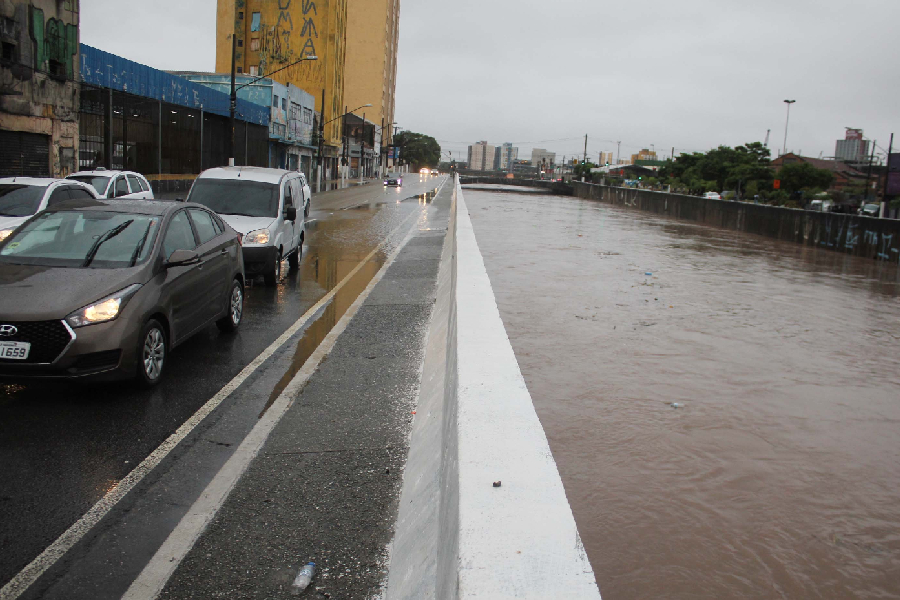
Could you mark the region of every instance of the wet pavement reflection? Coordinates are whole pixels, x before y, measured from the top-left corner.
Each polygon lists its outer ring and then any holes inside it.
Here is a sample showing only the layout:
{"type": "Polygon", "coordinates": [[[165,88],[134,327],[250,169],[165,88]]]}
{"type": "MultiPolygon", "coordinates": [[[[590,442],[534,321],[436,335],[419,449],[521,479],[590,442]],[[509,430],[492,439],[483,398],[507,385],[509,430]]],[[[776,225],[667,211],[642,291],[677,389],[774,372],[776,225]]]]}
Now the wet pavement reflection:
{"type": "Polygon", "coordinates": [[[313,213],[307,227],[307,240],[298,270],[290,271],[285,262],[281,281],[274,287],[266,287],[260,278],[246,285],[244,320],[236,335],[222,334],[212,325],[172,351],[163,383],[151,390],[141,390],[128,383],[54,383],[0,384],[0,537],[4,550],[0,565],[0,585],[6,582],[74,522],[290,326],[357,267],[386,239],[391,239],[370,257],[317,316],[284,351],[293,355],[287,370],[274,379],[275,387],[259,389],[259,380],[253,381],[253,394],[274,400],[381,267],[403,237],[396,234],[401,223],[403,233],[417,221],[411,215],[422,211],[425,200],[442,181],[436,177],[409,181],[400,194],[387,195],[381,186],[368,185],[329,193],[325,201],[313,196],[313,213]],[[337,205],[366,201],[354,210],[338,210],[337,205]]]}
{"type": "Polygon", "coordinates": [[[609,600],[656,598],[900,598],[900,468],[897,427],[900,420],[900,278],[897,266],[745,234],[687,223],[573,198],[466,191],[466,201],[506,328],[556,459],[603,596],[609,600]]]}

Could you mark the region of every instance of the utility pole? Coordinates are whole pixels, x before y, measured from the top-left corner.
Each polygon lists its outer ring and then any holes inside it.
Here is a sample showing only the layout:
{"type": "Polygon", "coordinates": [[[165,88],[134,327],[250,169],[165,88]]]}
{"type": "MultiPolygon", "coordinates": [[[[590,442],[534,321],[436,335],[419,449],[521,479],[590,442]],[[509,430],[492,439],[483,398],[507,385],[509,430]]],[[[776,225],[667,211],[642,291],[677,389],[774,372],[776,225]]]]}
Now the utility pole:
{"type": "Polygon", "coordinates": [[[232,34],[232,54],[231,67],[230,90],[230,106],[229,125],[228,148],[229,166],[234,166],[235,162],[234,143],[235,117],[236,107],[236,89],[235,85],[236,73],[236,35],[234,31],[232,34]]]}
{"type": "Polygon", "coordinates": [[[785,99],[784,101],[787,106],[787,115],[786,120],[784,141],[782,155],[786,154],[786,143],[788,131],[789,116],[791,104],[795,103],[797,100],[791,100],[785,99]]]}
{"type": "Polygon", "coordinates": [[[671,159],[674,163],[675,158],[674,157],[674,151],[675,149],[676,148],[672,147],[671,155],[671,159]]]}
{"type": "Polygon", "coordinates": [[[865,198],[864,202],[869,200],[869,183],[871,176],[872,171],[872,167],[874,160],[874,156],[877,143],[877,140],[873,140],[872,151],[869,159],[869,163],[867,171],[867,177],[865,187],[866,189],[865,194],[865,198]]]}
{"type": "Polygon", "coordinates": [[[588,136],[586,133],[585,138],[584,151],[584,155],[583,162],[586,163],[587,151],[588,136]]]}
{"type": "Polygon", "coordinates": [[[882,202],[886,202],[887,190],[891,165],[891,158],[893,139],[894,135],[892,132],[890,139],[888,151],[887,156],[887,161],[884,178],[882,190],[882,202]]]}
{"type": "Polygon", "coordinates": [[[617,141],[617,154],[616,163],[619,164],[620,156],[620,149],[621,141],[617,141]]]}
{"type": "Polygon", "coordinates": [[[764,145],[767,149],[768,147],[769,140],[771,129],[767,129],[766,137],[765,140],[764,145]]]}

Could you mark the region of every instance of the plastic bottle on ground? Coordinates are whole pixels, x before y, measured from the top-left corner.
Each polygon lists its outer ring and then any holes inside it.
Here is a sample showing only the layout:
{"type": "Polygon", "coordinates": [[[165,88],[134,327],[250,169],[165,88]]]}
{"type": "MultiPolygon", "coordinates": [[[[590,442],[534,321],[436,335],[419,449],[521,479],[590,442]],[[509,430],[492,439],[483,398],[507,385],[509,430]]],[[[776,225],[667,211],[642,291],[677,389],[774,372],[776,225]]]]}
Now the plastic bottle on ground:
{"type": "Polygon", "coordinates": [[[300,595],[309,585],[315,573],[315,562],[310,562],[302,568],[291,585],[291,594],[295,596],[300,595]]]}

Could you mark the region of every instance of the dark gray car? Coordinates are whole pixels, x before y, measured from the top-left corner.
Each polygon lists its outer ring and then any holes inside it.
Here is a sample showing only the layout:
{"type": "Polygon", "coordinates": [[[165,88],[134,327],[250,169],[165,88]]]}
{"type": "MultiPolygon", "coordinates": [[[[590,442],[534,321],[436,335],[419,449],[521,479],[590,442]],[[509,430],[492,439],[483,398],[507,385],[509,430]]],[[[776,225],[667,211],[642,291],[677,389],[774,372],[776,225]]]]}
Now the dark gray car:
{"type": "Polygon", "coordinates": [[[225,331],[233,331],[242,323],[244,274],[241,248],[237,233],[206,207],[190,203],[119,199],[63,202],[28,220],[0,245],[0,377],[79,377],[136,378],[145,385],[154,385],[161,380],[171,349],[213,322],[225,331]]]}

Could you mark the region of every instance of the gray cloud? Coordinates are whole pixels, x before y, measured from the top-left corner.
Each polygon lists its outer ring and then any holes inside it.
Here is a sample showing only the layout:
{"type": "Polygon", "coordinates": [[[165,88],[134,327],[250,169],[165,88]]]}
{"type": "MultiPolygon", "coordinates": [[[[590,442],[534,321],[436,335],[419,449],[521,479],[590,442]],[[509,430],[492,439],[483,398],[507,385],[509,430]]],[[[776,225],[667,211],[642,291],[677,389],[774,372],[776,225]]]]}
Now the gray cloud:
{"type": "MultiPolygon", "coordinates": [[[[798,100],[792,109],[788,148],[815,156],[832,154],[845,126],[861,127],[884,148],[891,131],[897,127],[900,73],[895,64],[900,5],[896,0],[862,0],[853,4],[842,0],[645,0],[641,2],[612,2],[605,0],[402,0],[396,119],[401,126],[435,136],[446,149],[464,153],[466,145],[481,139],[518,142],[524,154],[536,145],[570,155],[582,153],[584,133],[589,134],[589,153],[616,149],[613,141],[622,140],[622,155],[653,144],[658,152],[699,150],[763,139],[771,128],[770,148],[782,148],[786,97],[798,100]]],[[[213,70],[216,0],[156,0],[150,3],[127,0],[90,0],[81,4],[83,42],[158,68],[213,70]]]]}

